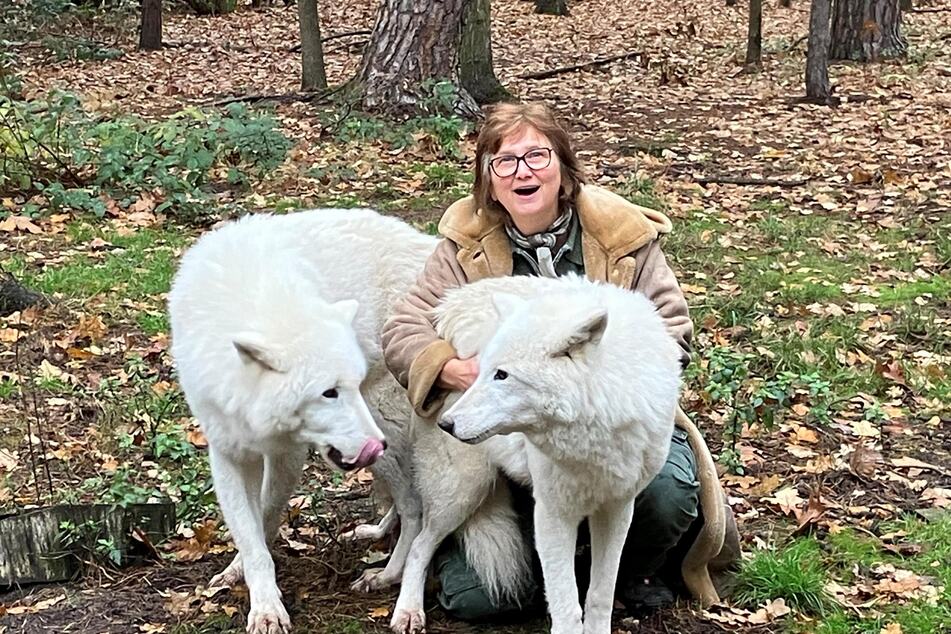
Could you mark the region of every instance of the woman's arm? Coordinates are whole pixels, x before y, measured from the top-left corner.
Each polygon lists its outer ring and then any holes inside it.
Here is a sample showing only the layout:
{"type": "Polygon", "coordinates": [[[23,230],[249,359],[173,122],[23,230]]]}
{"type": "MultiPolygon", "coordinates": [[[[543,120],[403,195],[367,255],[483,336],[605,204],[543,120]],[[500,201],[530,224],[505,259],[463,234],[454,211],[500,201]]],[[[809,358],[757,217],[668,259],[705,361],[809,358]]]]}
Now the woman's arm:
{"type": "Polygon", "coordinates": [[[654,240],[640,249],[635,255],[637,270],[632,290],[640,291],[654,303],[668,330],[675,339],[682,350],[681,365],[684,369],[690,361],[693,324],[690,318],[688,306],[682,290],[662,251],[658,240],[654,240]]]}
{"type": "Polygon", "coordinates": [[[443,381],[438,381],[448,361],[457,359],[457,353],[449,343],[437,336],[433,322],[433,310],[444,296],[446,290],[464,285],[468,280],[456,258],[457,246],[449,240],[443,239],[428,260],[417,281],[403,300],[397,304],[393,314],[383,327],[382,344],[386,365],[398,381],[407,388],[410,401],[417,413],[428,418],[438,409],[446,393],[446,387],[460,387],[458,372],[466,368],[451,363],[443,381]]]}

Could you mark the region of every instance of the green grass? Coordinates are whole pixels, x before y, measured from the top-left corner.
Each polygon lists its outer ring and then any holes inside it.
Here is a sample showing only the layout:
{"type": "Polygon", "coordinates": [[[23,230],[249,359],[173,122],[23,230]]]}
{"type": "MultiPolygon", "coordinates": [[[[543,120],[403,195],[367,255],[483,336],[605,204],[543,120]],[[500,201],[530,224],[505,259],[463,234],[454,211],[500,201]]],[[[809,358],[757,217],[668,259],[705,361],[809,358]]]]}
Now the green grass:
{"type": "Polygon", "coordinates": [[[887,550],[879,539],[864,532],[848,528],[821,538],[811,537],[799,539],[776,551],[762,551],[744,563],[738,575],[738,584],[733,600],[752,609],[765,602],[781,597],[802,615],[812,615],[811,622],[800,619],[789,623],[788,631],[818,634],[877,634],[890,623],[900,624],[904,634],[933,634],[951,629],[951,512],[945,512],[932,521],[926,521],[912,515],[876,526],[877,535],[897,534],[890,542],[904,547],[904,555],[887,550]],[[887,595],[876,603],[874,610],[855,611],[837,604],[823,589],[830,580],[846,588],[852,585],[873,585],[885,577],[875,571],[884,565],[892,566],[896,570],[908,570],[922,577],[923,582],[938,589],[937,601],[931,602],[925,597],[898,597],[887,595]]]}
{"type": "Polygon", "coordinates": [[[815,540],[800,540],[777,552],[761,552],[743,564],[737,575],[737,588],[733,598],[736,602],[749,608],[754,608],[765,602],[778,598],[784,598],[787,605],[798,611],[817,616],[825,615],[831,608],[831,600],[824,588],[827,578],[820,561],[821,552],[815,540]]]}
{"type": "MultiPolygon", "coordinates": [[[[116,248],[107,252],[101,259],[82,253],[69,258],[64,264],[46,267],[37,273],[24,265],[20,270],[24,284],[47,294],[60,294],[69,298],[85,300],[107,293],[129,300],[141,300],[167,292],[178,261],[173,251],[185,244],[185,239],[180,233],[158,229],[141,229],[127,236],[105,234],[101,237],[116,248]]],[[[73,229],[74,235],[88,240],[95,235],[84,228],[73,229]]]]}

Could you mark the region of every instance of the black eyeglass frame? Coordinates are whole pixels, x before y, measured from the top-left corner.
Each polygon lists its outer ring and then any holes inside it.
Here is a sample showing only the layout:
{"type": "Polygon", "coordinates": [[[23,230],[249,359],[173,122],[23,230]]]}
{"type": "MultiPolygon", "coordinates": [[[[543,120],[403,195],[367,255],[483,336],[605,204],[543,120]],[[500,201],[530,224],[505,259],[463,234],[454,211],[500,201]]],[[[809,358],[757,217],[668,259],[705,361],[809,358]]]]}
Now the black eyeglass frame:
{"type": "Polygon", "coordinates": [[[547,147],[540,147],[529,150],[520,156],[512,155],[506,155],[493,157],[488,161],[490,168],[495,175],[500,178],[507,178],[512,176],[518,172],[519,162],[524,162],[527,168],[533,172],[545,169],[551,165],[552,157],[554,152],[553,148],[547,147]],[[544,166],[532,167],[525,158],[530,154],[541,150],[547,151],[547,161],[544,166]],[[504,175],[499,173],[496,166],[496,162],[502,159],[510,159],[515,158],[514,168],[511,172],[504,175]]]}

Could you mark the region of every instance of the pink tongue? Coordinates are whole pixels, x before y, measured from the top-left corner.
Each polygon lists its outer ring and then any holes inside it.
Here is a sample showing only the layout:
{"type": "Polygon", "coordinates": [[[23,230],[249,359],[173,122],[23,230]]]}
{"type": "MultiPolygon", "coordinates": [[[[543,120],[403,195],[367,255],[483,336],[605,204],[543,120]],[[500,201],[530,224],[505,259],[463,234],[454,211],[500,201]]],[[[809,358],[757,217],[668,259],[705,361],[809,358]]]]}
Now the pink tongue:
{"type": "Polygon", "coordinates": [[[379,440],[371,438],[363,445],[357,458],[353,464],[358,468],[367,466],[371,464],[384,452],[384,444],[379,440]]]}

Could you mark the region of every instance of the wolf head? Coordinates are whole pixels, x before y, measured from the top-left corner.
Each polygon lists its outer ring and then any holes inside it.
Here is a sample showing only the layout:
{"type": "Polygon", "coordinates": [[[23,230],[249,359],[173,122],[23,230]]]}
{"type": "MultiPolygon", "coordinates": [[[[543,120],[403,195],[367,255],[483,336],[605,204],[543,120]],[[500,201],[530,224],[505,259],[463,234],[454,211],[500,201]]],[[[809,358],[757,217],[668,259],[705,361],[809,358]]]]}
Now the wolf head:
{"type": "Polygon", "coordinates": [[[319,306],[319,316],[315,313],[306,332],[271,334],[249,331],[233,337],[233,344],[247,372],[254,376],[250,388],[256,392],[249,400],[254,405],[248,413],[250,424],[264,436],[274,433],[290,435],[315,447],[332,466],[345,470],[367,466],[376,460],[386,448],[383,434],[374,421],[360,392],[360,386],[367,372],[365,356],[358,343],[352,324],[358,308],[357,301],[348,300],[319,306]]]}
{"type": "Polygon", "coordinates": [[[587,401],[588,366],[601,352],[601,342],[608,325],[608,309],[588,302],[576,306],[564,296],[550,296],[526,300],[509,294],[495,294],[492,301],[500,320],[499,328],[481,353],[479,378],[440,418],[440,427],[467,443],[478,443],[493,435],[520,432],[528,433],[555,425],[573,424],[584,416],[587,401]]]}

